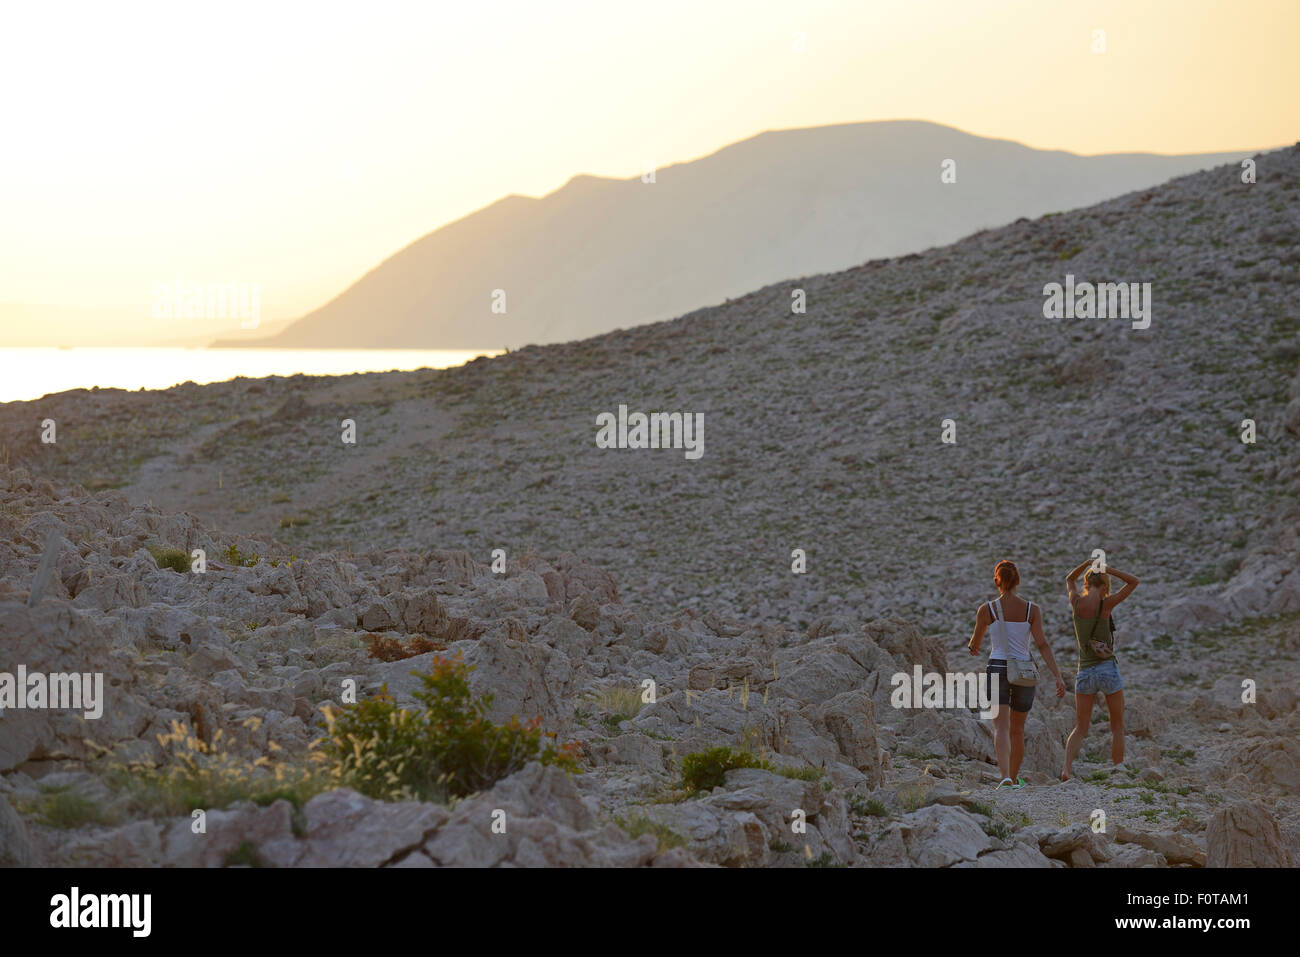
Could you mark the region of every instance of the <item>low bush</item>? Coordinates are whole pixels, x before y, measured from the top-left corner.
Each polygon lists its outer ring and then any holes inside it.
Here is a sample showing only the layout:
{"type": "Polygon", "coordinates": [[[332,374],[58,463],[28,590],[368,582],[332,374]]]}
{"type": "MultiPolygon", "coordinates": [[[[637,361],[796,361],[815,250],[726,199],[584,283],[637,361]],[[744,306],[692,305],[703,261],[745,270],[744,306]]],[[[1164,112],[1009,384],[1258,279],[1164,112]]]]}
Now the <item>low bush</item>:
{"type": "Polygon", "coordinates": [[[468,680],[469,667],[459,658],[434,657],[429,675],[416,673],[425,687],[413,695],[423,707],[422,712],[399,708],[386,690],[357,704],[324,708],[328,731],[322,749],[339,781],[372,798],[384,800],[443,800],[482,791],[534,760],[572,772],[578,771],[577,744],[556,745],[553,733],[542,731],[539,718],[522,724],[516,717],[501,726],[486,718],[493,696],[472,696],[468,680]]]}
{"type": "Polygon", "coordinates": [[[38,822],[47,827],[62,829],[72,829],[97,825],[109,826],[117,823],[116,815],[85,796],[72,790],[68,785],[40,787],[41,796],[23,808],[33,814],[38,822]]]}
{"type": "Polygon", "coordinates": [[[155,548],[150,550],[159,569],[167,568],[180,573],[185,573],[191,571],[191,563],[190,556],[182,550],[171,548],[155,548]]]}
{"type": "Polygon", "coordinates": [[[748,752],[721,746],[702,752],[696,752],[686,755],[682,762],[682,786],[691,792],[706,791],[724,784],[726,771],[741,768],[754,768],[771,769],[769,764],[748,752]]]}

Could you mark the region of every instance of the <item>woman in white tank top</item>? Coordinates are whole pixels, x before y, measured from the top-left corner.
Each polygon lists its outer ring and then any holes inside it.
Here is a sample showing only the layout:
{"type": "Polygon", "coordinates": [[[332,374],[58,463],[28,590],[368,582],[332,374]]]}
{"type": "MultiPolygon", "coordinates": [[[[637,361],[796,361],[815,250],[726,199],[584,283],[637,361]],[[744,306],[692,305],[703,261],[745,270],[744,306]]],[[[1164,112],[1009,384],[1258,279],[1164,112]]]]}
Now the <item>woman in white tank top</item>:
{"type": "Polygon", "coordinates": [[[1041,612],[1038,607],[1015,594],[1020,578],[1014,562],[1003,560],[995,567],[994,576],[1000,597],[980,605],[973,635],[968,645],[971,655],[977,655],[986,630],[991,636],[990,658],[986,671],[987,680],[997,677],[999,706],[994,721],[995,746],[1001,778],[998,788],[1022,789],[1027,784],[1018,775],[1025,751],[1024,726],[1036,692],[1036,687],[1012,685],[1008,681],[1007,660],[1032,661],[1031,640],[1037,645],[1044,660],[1055,678],[1057,697],[1063,697],[1066,689],[1050,647],[1043,636],[1041,612]]]}

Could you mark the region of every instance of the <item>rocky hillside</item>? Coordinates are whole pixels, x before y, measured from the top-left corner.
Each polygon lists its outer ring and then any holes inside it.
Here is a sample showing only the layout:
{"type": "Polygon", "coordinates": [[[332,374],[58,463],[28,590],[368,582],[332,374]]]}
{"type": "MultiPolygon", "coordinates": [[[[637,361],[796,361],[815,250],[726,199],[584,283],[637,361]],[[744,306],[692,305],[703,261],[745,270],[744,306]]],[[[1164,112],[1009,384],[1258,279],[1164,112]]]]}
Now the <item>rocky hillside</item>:
{"type": "Polygon", "coordinates": [[[928,866],[1290,864],[1300,851],[1297,653],[1300,649],[1300,343],[1300,148],[1258,157],[1258,183],[1244,185],[1235,166],[1194,175],[1083,211],[1017,223],[940,250],[765,288],[719,308],[583,342],[532,348],[451,371],[242,381],[156,393],[72,392],[0,410],[0,621],[8,669],[104,671],[110,700],[102,720],[12,709],[0,717],[0,857],[19,862],[361,864],[566,863],[928,866]],[[114,771],[125,763],[167,766],[172,725],[252,768],[305,760],[345,679],[408,701],[431,652],[387,663],[369,653],[383,637],[465,656],[475,689],[495,693],[494,717],[518,714],[579,745],[584,774],[535,765],[458,804],[379,802],[333,787],[299,803],[236,804],[210,814],[207,840],[196,840],[175,802],[141,801],[114,771]],[[1017,559],[1026,596],[1045,603],[1048,638],[1070,663],[1061,578],[1096,547],[1143,582],[1120,613],[1130,762],[1109,768],[1103,710],[1071,783],[1055,782],[1073,709],[1043,685],[1029,722],[1028,791],[998,793],[986,726],[965,710],[901,710],[890,703],[892,673],[970,668],[963,644],[997,558],[1017,559]],[[704,413],[704,453],[597,448],[596,416],[619,409],[704,413]],[[1077,279],[1152,283],[1152,322],[1043,318],[1043,286],[1077,279]],[[721,744],[749,751],[771,766],[729,770],[721,787],[693,796],[680,790],[683,757],[721,744]],[[211,564],[203,576],[160,569],[150,549],[206,549],[211,564]],[[54,569],[41,603],[25,604],[52,532],[54,569]],[[494,835],[489,812],[503,807],[519,827],[494,835]],[[807,573],[791,573],[791,550],[806,549],[807,573]],[[357,444],[340,442],[342,419],[355,421],[357,444]],[[806,812],[807,832],[791,832],[791,808],[806,812]],[[791,314],[792,290],[806,292],[807,313],[791,314]],[[39,441],[44,419],[56,420],[57,442],[39,441]],[[1098,808],[1108,816],[1104,835],[1086,825],[1098,808]],[[1243,418],[1257,423],[1254,444],[1240,441],[1243,418]],[[656,701],[639,702],[644,681],[656,682],[656,701]],[[488,567],[496,548],[507,555],[503,574],[488,567]]]}
{"type": "Polygon", "coordinates": [[[1216,615],[1206,603],[1235,582],[1226,610],[1251,616],[1300,610],[1293,563],[1275,549],[1297,489],[1296,434],[1300,427],[1300,151],[1290,149],[1260,157],[1257,184],[1242,184],[1236,166],[1198,174],[1082,211],[1021,222],[929,253],[791,281],[679,319],[566,345],[532,348],[453,370],[185,385],[163,393],[73,392],[0,407],[0,456],[57,482],[121,488],[132,501],[192,512],[229,531],[276,535],[294,549],[460,547],[486,562],[492,550],[582,553],[616,575],[629,602],[658,611],[682,607],[806,626],[819,614],[902,615],[956,640],[989,588],[990,569],[1001,556],[1018,560],[1029,596],[1047,603],[1060,635],[1064,572],[1098,547],[1143,579],[1142,598],[1125,611],[1151,637],[1216,615]],[[1147,330],[1122,320],[1043,318],[1043,287],[1068,275],[1084,280],[1151,282],[1154,315],[1147,330]],[[704,455],[689,461],[680,450],[600,450],[595,417],[622,405],[632,410],[704,413],[704,455]],[[58,422],[58,443],[40,443],[41,421],[58,422]],[[807,575],[790,574],[796,547],[807,551],[807,575]],[[794,289],[807,293],[807,314],[790,313],[794,289]],[[1244,418],[1257,422],[1257,442],[1240,441],[1244,418]],[[356,422],[356,445],[341,442],[343,419],[356,422]],[[945,418],[955,424],[955,445],[941,442],[945,418]]]}
{"type": "Polygon", "coordinates": [[[572,554],[521,557],[496,574],[463,551],[319,553],[303,561],[280,544],[213,532],[191,516],[130,505],[121,492],[57,488],[22,471],[0,468],[0,610],[8,666],[43,673],[90,671],[105,675],[104,715],[10,709],[0,716],[0,860],[6,863],[141,865],[612,865],[1119,866],[1289,863],[1300,844],[1297,786],[1296,621],[1248,628],[1213,654],[1166,649],[1130,656],[1129,765],[1110,769],[1095,737],[1070,784],[1050,784],[1069,722],[1067,708],[1044,692],[1029,721],[1028,791],[995,793],[990,735],[971,711],[893,708],[891,674],[959,668],[940,641],[903,620],[821,616],[806,630],[707,613],[648,616],[622,604],[614,578],[572,554]],[[495,693],[490,718],[528,715],[580,749],[582,774],[532,764],[479,795],[455,803],[381,802],[333,786],[306,799],[222,805],[245,772],[281,775],[306,758],[322,729],[320,709],[353,680],[364,698],[384,686],[405,706],[434,654],[465,657],[475,692],[495,693]],[[723,785],[692,797],[678,783],[684,756],[722,745],[749,750],[768,766],[727,771],[723,785]],[[216,557],[201,576],[159,567],[150,549],[178,541],[216,557]],[[437,649],[398,661],[379,661],[366,650],[378,636],[404,642],[423,638],[437,649]],[[208,776],[185,776],[189,790],[139,789],[145,770],[196,766],[208,776]],[[43,601],[29,608],[26,589],[49,540],[56,558],[43,601]],[[1235,675],[1250,673],[1261,680],[1258,702],[1242,705],[1235,675]],[[1107,830],[1095,834],[1087,823],[1098,808],[1108,814],[1107,830]],[[191,807],[205,809],[207,829],[193,833],[191,807]],[[504,835],[492,830],[498,809],[510,823],[504,835]],[[640,700],[647,678],[655,684],[654,702],[640,700]],[[793,831],[794,809],[805,813],[806,830],[793,831]],[[188,738],[190,766],[176,744],[188,738]]]}

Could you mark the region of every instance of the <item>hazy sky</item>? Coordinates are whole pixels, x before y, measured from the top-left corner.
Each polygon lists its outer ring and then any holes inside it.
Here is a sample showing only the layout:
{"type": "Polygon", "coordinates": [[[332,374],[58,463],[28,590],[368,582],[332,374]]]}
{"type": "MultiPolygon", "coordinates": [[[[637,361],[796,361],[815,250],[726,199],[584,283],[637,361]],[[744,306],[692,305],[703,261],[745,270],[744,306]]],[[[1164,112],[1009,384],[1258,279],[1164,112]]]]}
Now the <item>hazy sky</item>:
{"type": "Polygon", "coordinates": [[[259,3],[5,4],[0,19],[0,302],[137,308],[145,323],[156,284],[173,280],[258,283],[263,320],[298,315],[324,302],[382,259],[421,235],[509,193],[543,195],[579,172],[628,177],[654,166],[695,158],[764,130],[892,118],[928,119],[979,134],[1078,152],[1202,152],[1278,146],[1298,139],[1300,4],[1297,0],[1117,0],[1113,2],[932,0],[661,0],[653,4],[596,2],[259,3]],[[1093,52],[1095,30],[1105,30],[1105,53],[1093,52]]]}

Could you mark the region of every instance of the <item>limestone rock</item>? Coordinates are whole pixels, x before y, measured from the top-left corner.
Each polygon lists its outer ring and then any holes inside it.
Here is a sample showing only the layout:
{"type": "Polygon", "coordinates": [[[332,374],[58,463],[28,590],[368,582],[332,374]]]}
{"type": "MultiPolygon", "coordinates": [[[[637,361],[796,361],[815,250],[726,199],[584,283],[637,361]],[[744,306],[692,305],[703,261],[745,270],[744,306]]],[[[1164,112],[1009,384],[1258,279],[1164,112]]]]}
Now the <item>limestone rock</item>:
{"type": "Polygon", "coordinates": [[[1278,825],[1270,812],[1261,803],[1241,801],[1218,809],[1210,820],[1206,833],[1206,867],[1294,867],[1295,860],[1284,842],[1278,825]]]}

